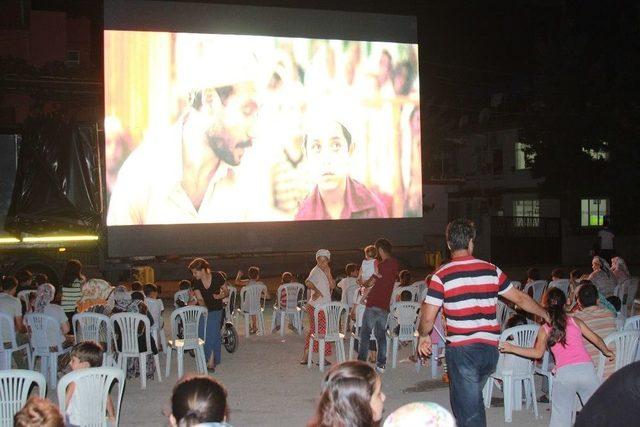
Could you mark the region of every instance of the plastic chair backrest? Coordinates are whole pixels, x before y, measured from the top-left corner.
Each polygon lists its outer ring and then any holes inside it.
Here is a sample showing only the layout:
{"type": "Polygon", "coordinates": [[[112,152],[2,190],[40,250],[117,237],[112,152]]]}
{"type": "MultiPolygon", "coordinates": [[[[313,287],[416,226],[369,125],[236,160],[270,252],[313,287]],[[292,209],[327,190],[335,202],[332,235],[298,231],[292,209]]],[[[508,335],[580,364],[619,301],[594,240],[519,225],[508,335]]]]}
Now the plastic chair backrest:
{"type": "Polygon", "coordinates": [[[519,290],[522,290],[522,285],[520,281],[517,281],[513,280],[510,282],[512,286],[513,286],[519,290]]]}
{"type": "Polygon", "coordinates": [[[125,370],[113,367],[95,367],[70,372],[61,378],[57,386],[57,393],[59,405],[62,413],[66,413],[66,391],[70,383],[75,383],[75,389],[72,396],[74,409],[79,412],[74,412],[74,422],[84,426],[106,426],[106,412],[110,389],[114,382],[118,383],[117,399],[114,405],[116,419],[114,425],[118,425],[119,415],[125,380],[125,370]]]}
{"type": "Polygon", "coordinates": [[[503,301],[498,300],[496,306],[496,317],[501,329],[503,329],[510,315],[513,311],[509,306],[502,302],[503,301]]]}
{"type": "Polygon", "coordinates": [[[630,330],[640,330],[640,315],[636,315],[626,319],[623,330],[627,331],[630,330]]]}
{"type": "Polygon", "coordinates": [[[109,317],[104,314],[86,312],[75,314],[72,319],[72,324],[76,344],[83,341],[94,341],[98,343],[106,342],[107,346],[107,351],[111,352],[111,334],[109,317]]]}
{"type": "Polygon", "coordinates": [[[35,294],[38,292],[35,290],[23,290],[17,293],[17,298],[22,301],[25,305],[26,308],[26,312],[31,312],[30,307],[31,309],[29,302],[31,294],[35,294]]]}
{"type": "Polygon", "coordinates": [[[362,326],[364,313],[366,306],[363,304],[357,304],[355,310],[355,326],[357,331],[359,331],[359,328],[362,326]]]}
{"type": "MultiPolygon", "coordinates": [[[[511,339],[513,344],[517,346],[529,348],[534,347],[539,329],[539,325],[521,325],[516,327],[508,328],[502,332],[499,339],[502,342],[511,339]]],[[[533,373],[533,360],[510,354],[506,355],[502,352],[499,357],[498,364],[496,370],[498,372],[511,372],[513,376],[526,375],[533,373]]]]}
{"type": "Polygon", "coordinates": [[[346,319],[348,310],[347,306],[339,302],[332,302],[317,306],[315,314],[315,331],[319,331],[318,327],[319,313],[324,311],[326,327],[326,338],[339,338],[341,322],[344,327],[346,327],[346,319]],[[341,321],[343,316],[344,318],[344,322],[341,321]]]}
{"type": "Polygon", "coordinates": [[[11,343],[11,348],[16,348],[17,346],[15,328],[15,324],[14,319],[10,316],[4,313],[0,313],[0,353],[5,351],[3,343],[11,343]]]}
{"type": "Polygon", "coordinates": [[[539,302],[541,301],[543,293],[547,285],[547,281],[543,280],[539,280],[532,282],[525,286],[524,293],[528,293],[529,289],[533,288],[533,299],[539,302]]]}
{"type": "Polygon", "coordinates": [[[189,290],[187,289],[183,289],[185,290],[180,290],[175,293],[173,299],[175,308],[180,308],[177,304],[178,300],[189,300],[189,290]]]}
{"type": "Polygon", "coordinates": [[[16,413],[20,411],[25,404],[29,396],[29,392],[34,382],[38,387],[39,397],[44,398],[46,395],[46,381],[44,376],[40,373],[35,371],[18,369],[14,370],[4,370],[0,371],[0,426],[13,426],[14,422],[13,418],[16,413]]]}
{"type": "Polygon", "coordinates": [[[297,311],[298,306],[298,302],[302,299],[302,295],[304,292],[304,286],[299,283],[287,283],[279,286],[277,292],[277,304],[279,309],[289,312],[293,312],[297,311]],[[286,305],[282,306],[282,298],[284,292],[286,305]]]}
{"type": "Polygon", "coordinates": [[[397,322],[399,328],[398,337],[401,339],[409,339],[413,338],[416,327],[416,321],[420,308],[420,304],[413,302],[398,302],[391,308],[391,312],[397,322]]]}
{"type": "Polygon", "coordinates": [[[566,297],[568,293],[569,284],[569,280],[567,279],[557,279],[559,280],[552,281],[549,283],[548,288],[552,288],[554,287],[559,289],[563,291],[566,297]]]}
{"type": "MultiPolygon", "coordinates": [[[[610,349],[612,343],[615,347],[615,372],[631,363],[635,360],[637,350],[640,338],[640,331],[634,330],[626,330],[628,331],[615,332],[610,334],[606,337],[603,340],[610,349]]],[[[607,359],[601,352],[599,355],[599,362],[597,368],[597,374],[599,379],[602,379],[604,374],[605,364],[607,359]]]]}
{"type": "Polygon", "coordinates": [[[146,316],[139,313],[118,313],[112,315],[110,319],[111,323],[111,329],[115,343],[116,351],[120,353],[133,354],[140,354],[138,338],[138,333],[140,325],[144,325],[146,345],[147,352],[151,352],[150,335],[150,324],[149,320],[146,316]],[[120,335],[120,340],[116,338],[117,329],[119,329],[120,335]]]}
{"type": "Polygon", "coordinates": [[[260,311],[263,306],[263,294],[266,293],[267,287],[262,283],[245,286],[241,291],[241,303],[243,311],[248,314],[256,314],[260,311]]]}
{"type": "MultiPolygon", "coordinates": [[[[201,317],[207,317],[208,313],[207,308],[200,306],[188,306],[174,310],[171,315],[171,329],[172,339],[174,340],[178,339],[179,327],[179,323],[182,322],[183,332],[182,330],[185,347],[189,346],[193,346],[197,344],[199,339],[198,328],[201,317]]],[[[204,320],[204,336],[206,336],[206,320],[204,320]]]]}
{"type": "Polygon", "coordinates": [[[29,313],[25,315],[25,323],[28,325],[31,332],[30,337],[30,342],[33,349],[48,352],[49,352],[50,347],[57,347],[57,352],[62,352],[63,348],[64,337],[60,328],[60,324],[53,317],[40,313],[29,313]]]}
{"type": "Polygon", "coordinates": [[[638,289],[639,282],[640,278],[635,276],[628,279],[626,293],[627,296],[626,301],[627,313],[633,313],[633,307],[636,294],[638,289]]]}

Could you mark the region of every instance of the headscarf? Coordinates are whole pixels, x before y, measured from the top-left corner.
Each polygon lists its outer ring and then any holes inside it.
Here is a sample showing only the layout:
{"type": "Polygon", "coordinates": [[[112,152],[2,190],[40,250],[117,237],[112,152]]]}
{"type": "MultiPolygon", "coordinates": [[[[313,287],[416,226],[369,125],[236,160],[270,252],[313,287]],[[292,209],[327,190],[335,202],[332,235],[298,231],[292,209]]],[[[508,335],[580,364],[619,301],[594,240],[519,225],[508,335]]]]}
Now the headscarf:
{"type": "Polygon", "coordinates": [[[330,259],[330,251],[326,249],[319,249],[316,253],[316,259],[317,259],[322,256],[327,257],[325,258],[330,259]]]}
{"type": "Polygon", "coordinates": [[[89,279],[84,284],[82,288],[82,293],[81,297],[77,303],[78,312],[83,312],[94,306],[106,304],[109,297],[114,289],[109,283],[101,279],[89,279]]]}
{"type": "Polygon", "coordinates": [[[54,298],[55,294],[55,288],[52,284],[48,283],[44,283],[39,285],[37,289],[35,302],[34,305],[34,312],[39,313],[43,313],[47,305],[49,305],[54,298]]]}
{"type": "Polygon", "coordinates": [[[598,260],[601,266],[601,270],[609,276],[611,275],[611,268],[608,262],[603,258],[599,256],[595,256],[594,259],[594,260],[598,260]]]}
{"type": "Polygon", "coordinates": [[[631,276],[630,275],[628,268],[625,261],[620,257],[616,257],[612,258],[612,271],[619,274],[622,273],[621,275],[627,277],[631,276]]]}
{"type": "Polygon", "coordinates": [[[107,305],[111,308],[111,312],[115,311],[122,312],[130,312],[135,313],[139,312],[138,307],[140,300],[132,300],[130,295],[127,290],[125,286],[121,285],[116,287],[116,288],[109,298],[107,305]]]}
{"type": "Polygon", "coordinates": [[[415,402],[404,405],[393,412],[387,417],[384,423],[384,427],[454,427],[456,424],[454,418],[450,412],[443,407],[433,402],[415,402]]]}

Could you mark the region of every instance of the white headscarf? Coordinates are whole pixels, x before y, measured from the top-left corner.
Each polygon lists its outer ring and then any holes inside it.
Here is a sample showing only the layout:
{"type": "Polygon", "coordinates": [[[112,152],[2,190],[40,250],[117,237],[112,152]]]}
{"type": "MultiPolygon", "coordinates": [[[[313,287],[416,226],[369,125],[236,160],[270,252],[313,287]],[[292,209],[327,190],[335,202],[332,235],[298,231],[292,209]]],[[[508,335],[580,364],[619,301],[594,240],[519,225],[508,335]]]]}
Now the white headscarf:
{"type": "Polygon", "coordinates": [[[53,300],[55,295],[55,288],[52,284],[48,283],[43,283],[37,288],[36,297],[34,305],[34,312],[39,313],[43,313],[46,306],[50,304],[53,300]]]}
{"type": "Polygon", "coordinates": [[[625,261],[620,257],[615,257],[613,258],[612,259],[612,271],[617,272],[622,272],[625,276],[629,277],[630,275],[628,268],[625,261]]]}

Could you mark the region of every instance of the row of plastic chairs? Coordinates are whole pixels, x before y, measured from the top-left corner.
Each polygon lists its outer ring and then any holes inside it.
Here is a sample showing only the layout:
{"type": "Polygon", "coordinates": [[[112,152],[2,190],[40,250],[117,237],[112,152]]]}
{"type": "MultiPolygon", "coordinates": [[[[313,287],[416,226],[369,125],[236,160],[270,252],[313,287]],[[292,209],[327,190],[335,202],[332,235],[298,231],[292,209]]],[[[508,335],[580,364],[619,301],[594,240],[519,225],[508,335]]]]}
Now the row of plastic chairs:
{"type": "MultiPolygon", "coordinates": [[[[83,426],[100,426],[107,425],[105,416],[107,408],[107,403],[112,386],[117,383],[118,389],[116,394],[117,398],[114,405],[115,415],[115,425],[118,425],[125,380],[125,374],[121,369],[110,367],[102,367],[98,368],[89,368],[71,372],[62,377],[57,386],[57,395],[60,409],[63,415],[66,411],[66,393],[68,386],[72,383],[76,384],[72,399],[76,402],[75,409],[81,412],[74,414],[74,421],[83,426]]],[[[46,395],[47,383],[45,378],[41,373],[29,370],[0,370],[0,426],[12,426],[14,415],[21,410],[25,404],[34,385],[38,387],[38,395],[43,399],[46,395]]]]}

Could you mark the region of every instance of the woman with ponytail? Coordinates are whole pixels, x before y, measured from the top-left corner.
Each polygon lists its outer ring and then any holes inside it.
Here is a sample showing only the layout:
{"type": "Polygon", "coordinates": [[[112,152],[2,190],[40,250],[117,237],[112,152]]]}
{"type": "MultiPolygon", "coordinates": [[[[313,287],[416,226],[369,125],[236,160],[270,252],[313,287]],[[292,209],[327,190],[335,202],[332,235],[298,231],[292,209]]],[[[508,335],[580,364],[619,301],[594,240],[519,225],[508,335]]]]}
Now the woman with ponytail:
{"type": "Polygon", "coordinates": [[[228,416],[227,393],[224,386],[208,375],[195,375],[186,377],[177,383],[173,390],[171,401],[171,414],[169,418],[171,427],[181,427],[202,426],[216,427],[230,426],[226,423],[228,416]]]}
{"type": "Polygon", "coordinates": [[[381,389],[381,381],[379,376],[371,365],[360,361],[348,361],[335,366],[326,374],[321,387],[322,391],[315,416],[307,427],[363,427],[378,426],[382,417],[385,396],[381,389]]]}
{"type": "Polygon", "coordinates": [[[562,290],[553,287],[547,292],[545,306],[551,320],[550,325],[544,324],[539,330],[534,348],[525,348],[516,346],[508,342],[500,342],[499,347],[500,351],[506,353],[512,353],[516,355],[533,359],[540,359],[548,347],[555,358],[555,367],[552,396],[551,427],[571,426],[571,414],[574,408],[576,392],[580,397],[584,405],[600,385],[592,360],[585,347],[583,340],[583,336],[596,346],[601,352],[611,360],[615,357],[613,351],[606,346],[602,339],[587,326],[582,320],[569,316],[565,312],[566,297],[562,290]]]}

